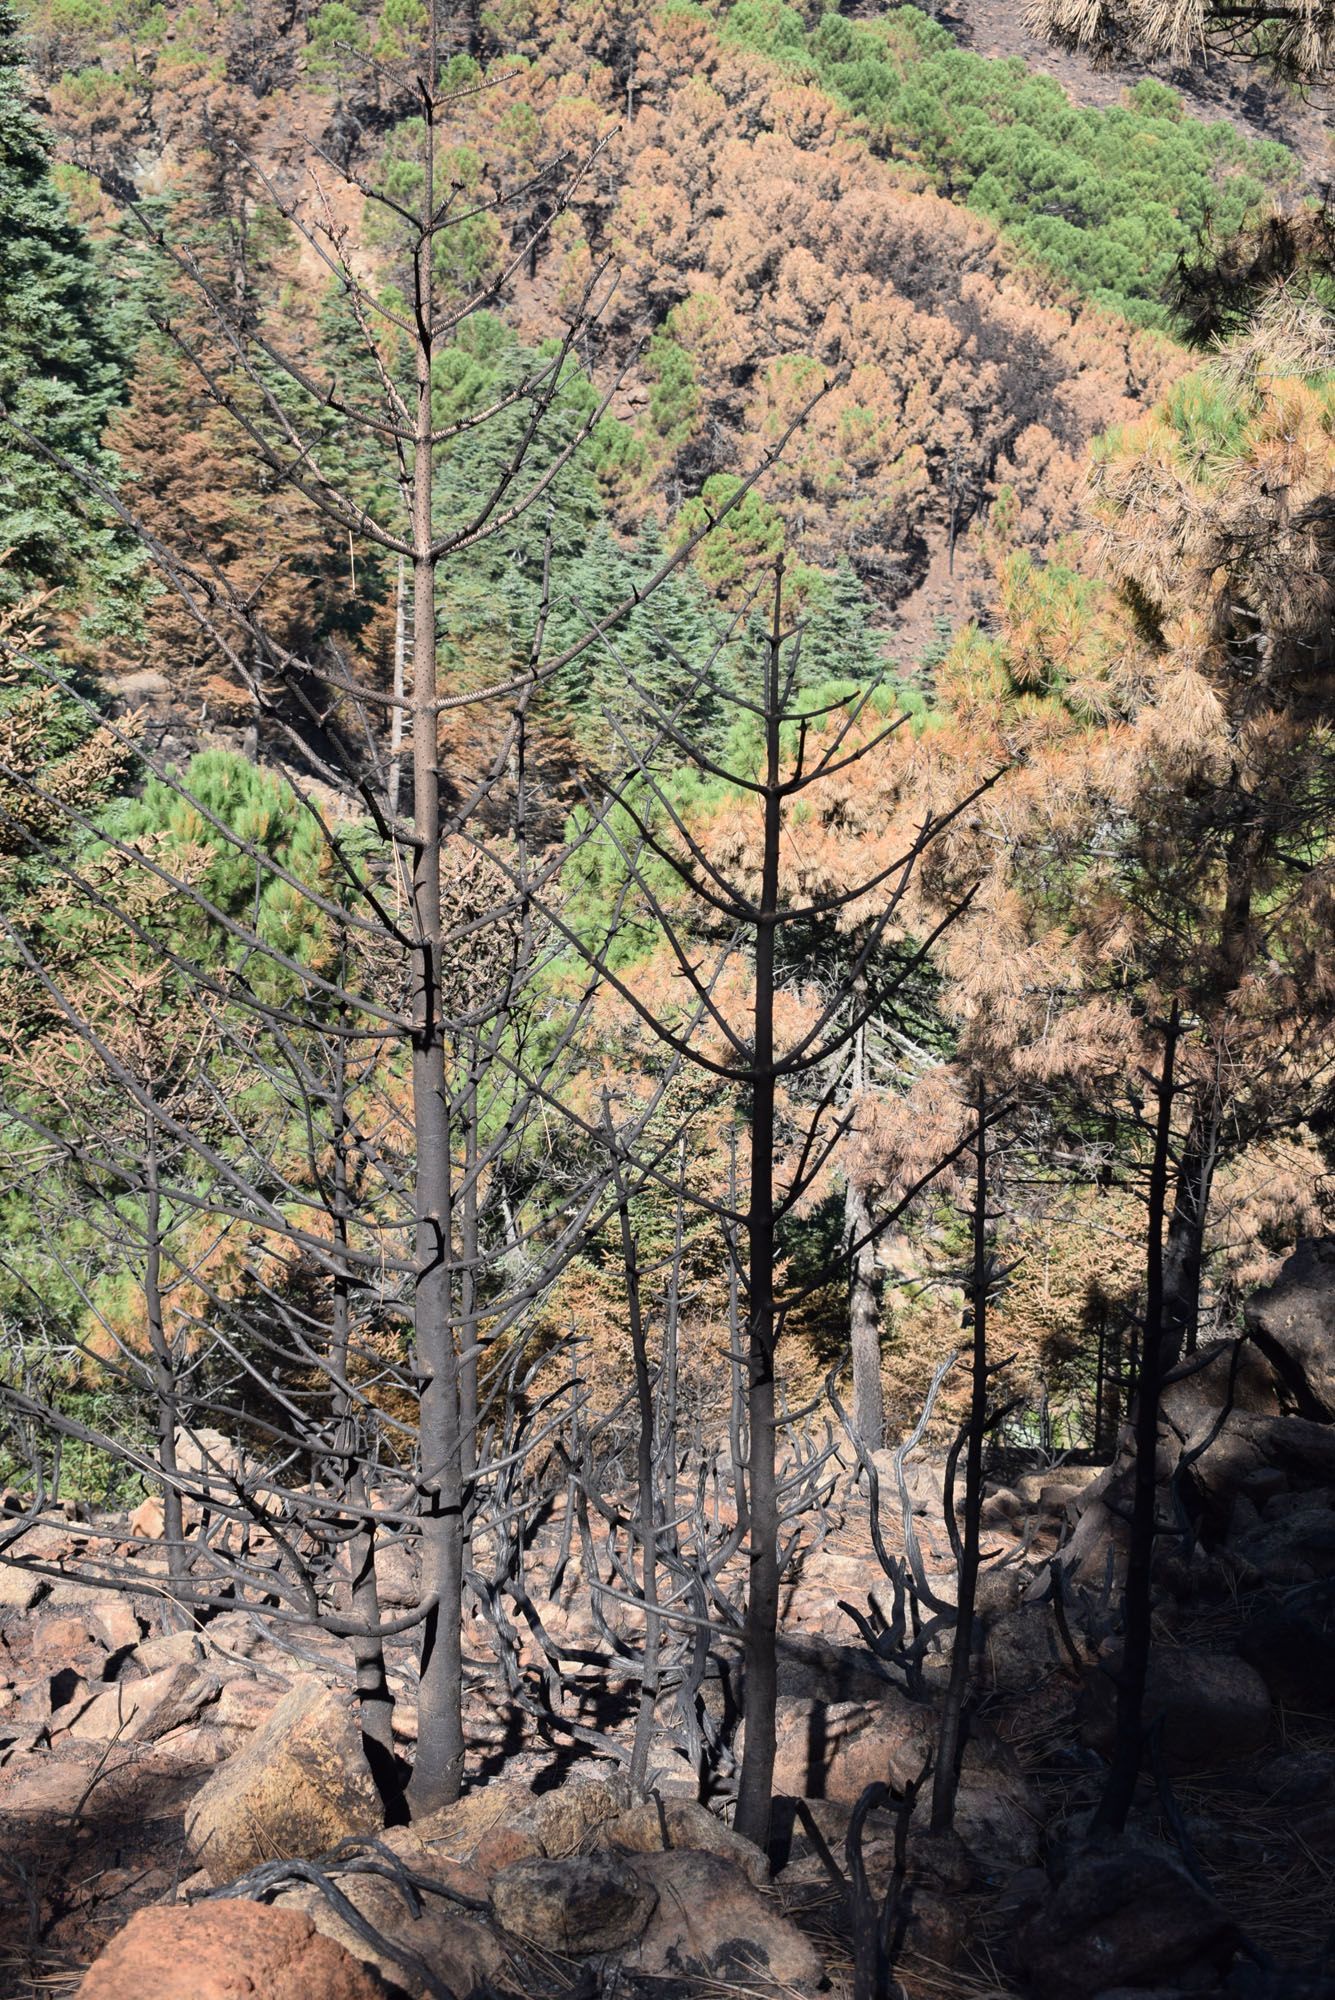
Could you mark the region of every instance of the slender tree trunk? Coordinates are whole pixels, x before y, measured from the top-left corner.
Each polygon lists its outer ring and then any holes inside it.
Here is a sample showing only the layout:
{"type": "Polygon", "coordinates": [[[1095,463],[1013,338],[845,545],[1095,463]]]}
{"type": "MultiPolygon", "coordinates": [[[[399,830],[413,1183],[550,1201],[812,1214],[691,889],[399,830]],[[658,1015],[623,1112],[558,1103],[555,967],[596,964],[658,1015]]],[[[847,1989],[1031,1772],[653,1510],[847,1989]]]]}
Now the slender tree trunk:
{"type": "Polygon", "coordinates": [[[1149,1187],[1146,1304],[1134,1419],[1136,1456],[1133,1501],[1124,1596],[1123,1651],[1118,1675],[1114,1750],[1104,1791],[1090,1830],[1117,1833],[1123,1830],[1134,1796],[1141,1755],[1144,1696],[1151,1644],[1152,1572],[1157,1514],[1159,1401],[1165,1363],[1164,1233],[1174,1094],[1173,1077],[1179,1030],[1179,1005],[1174,1001],[1165,1033],[1163,1062],[1157,1092],[1156,1135],[1149,1187]]]}
{"type": "Polygon", "coordinates": [[[161,1284],[162,1227],[158,1136],[155,1122],[150,1114],[145,1123],[146,1246],[145,1281],[146,1318],[153,1363],[154,1395],[156,1409],[158,1461],[162,1474],[163,1531],[171,1595],[179,1602],[185,1599],[188,1587],[189,1565],[185,1543],[183,1505],[177,1481],[177,1432],[179,1421],[179,1402],[175,1353],[167,1333],[161,1284]]]}
{"type": "MultiPolygon", "coordinates": [[[[658,1615],[657,1561],[657,1522],[654,1441],[654,1397],[648,1357],[637,1246],[631,1220],[626,1182],[613,1152],[623,1268],[625,1272],[637,1412],[637,1530],[641,1553],[641,1594],[646,1624],[641,1690],[629,1772],[630,1783],[637,1791],[644,1788],[655,1725],[660,1675],[661,1621],[658,1615]]],[[[610,1150],[616,1145],[610,1112],[605,1102],[605,1120],[610,1150]]]]}
{"type": "Polygon", "coordinates": [[[462,1722],[462,1503],[458,1370],[452,1319],[452,1193],[451,1138],[442,1005],[442,931],[433,511],[432,382],[434,288],[431,268],[435,190],[436,16],[430,7],[428,73],[423,98],[426,133],[420,237],[415,259],[416,411],[412,506],[413,574],[413,646],[412,731],[414,803],[413,906],[417,961],[413,1007],[412,1097],[416,1139],[414,1337],[421,1388],[419,1419],[419,1496],[423,1594],[433,1604],[422,1623],[417,1755],[408,1795],[415,1818],[457,1799],[461,1790],[464,1753],[462,1722]]]}
{"type": "Polygon", "coordinates": [[[466,1484],[476,1472],[479,1378],[478,1305],[479,1230],[477,1172],[478,1168],[478,1065],[481,1059],[476,1033],[470,1037],[468,1055],[470,1080],[464,1108],[464,1183],[459,1207],[460,1297],[459,1319],[461,1347],[459,1374],[461,1475],[466,1484]]]}
{"type": "Polygon", "coordinates": [[[870,1241],[860,1241],[872,1229],[872,1215],[861,1187],[851,1176],[846,1184],[845,1225],[850,1242],[850,1338],[852,1361],[854,1426],[863,1446],[872,1453],[884,1446],[884,1398],[881,1369],[881,1329],[876,1296],[877,1277],[875,1245],[870,1241]]]}
{"type": "MultiPolygon", "coordinates": [[[[971,1683],[974,1616],[980,1560],[980,1527],[984,1446],[988,1409],[987,1314],[988,1265],[987,1242],[988,1202],[987,1126],[988,1108],[986,1089],[980,1082],[976,1102],[978,1124],[973,1224],[971,1395],[967,1434],[964,1518],[958,1573],[957,1604],[950,1672],[939,1727],[932,1800],[931,1832],[947,1833],[953,1824],[964,1738],[965,1712],[971,1683]]],[[[947,1506],[953,1506],[953,1495],[947,1494],[947,1506]]]]}
{"type": "Polygon", "coordinates": [[[1214,1172],[1216,1147],[1213,1121],[1198,1103],[1177,1172],[1164,1261],[1164,1309],[1166,1365],[1171,1366],[1185,1354],[1192,1354],[1197,1346],[1204,1261],[1204,1239],[1214,1172]]]}
{"type": "Polygon", "coordinates": [[[776,1234],[774,1168],[776,1092],[774,1065],[775,962],[783,804],[781,785],[780,694],[783,558],[777,564],[772,628],[767,650],[766,767],[761,894],[756,926],[747,1297],[749,1563],[744,1642],[745,1684],[745,1740],[735,1820],[735,1830],[764,1850],[768,1843],[776,1737],[777,1666],[776,1653],[779,1589],[775,1366],[776,1323],[774,1281],[776,1234]]]}
{"type": "Polygon", "coordinates": [[[399,808],[404,727],[405,657],[406,645],[406,562],[401,555],[398,560],[395,618],[393,672],[393,705],[390,722],[388,800],[391,820],[396,819],[399,808]]]}
{"type": "MultiPolygon", "coordinates": [[[[876,1292],[876,1246],[871,1236],[872,1216],[864,1189],[851,1170],[846,1177],[845,1231],[849,1249],[849,1298],[854,1428],[866,1451],[880,1451],[884,1442],[884,1402],[881,1372],[880,1324],[876,1292]]],[[[866,1028],[864,1022],[854,1035],[851,1098],[855,1104],[866,1088],[866,1028]]],[[[854,981],[854,1006],[860,1008],[865,999],[865,977],[854,981]]]]}
{"type": "Polygon", "coordinates": [[[377,1787],[391,1816],[399,1804],[402,1789],[394,1750],[392,1722],[394,1703],[387,1676],[383,1641],[376,1634],[381,1618],[375,1562],[376,1536],[357,1433],[359,1428],[356,1406],[347,1386],[351,1354],[351,1289],[348,1257],[351,1196],[348,1173],[347,1126],[347,1038],[340,1034],[335,1047],[333,1234],[339,1257],[333,1281],[332,1312],[332,1357],[335,1382],[334,1413],[345,1451],[343,1483],[356,1526],[348,1543],[351,1581],[351,1610],[361,1629],[351,1639],[363,1747],[377,1787]]]}

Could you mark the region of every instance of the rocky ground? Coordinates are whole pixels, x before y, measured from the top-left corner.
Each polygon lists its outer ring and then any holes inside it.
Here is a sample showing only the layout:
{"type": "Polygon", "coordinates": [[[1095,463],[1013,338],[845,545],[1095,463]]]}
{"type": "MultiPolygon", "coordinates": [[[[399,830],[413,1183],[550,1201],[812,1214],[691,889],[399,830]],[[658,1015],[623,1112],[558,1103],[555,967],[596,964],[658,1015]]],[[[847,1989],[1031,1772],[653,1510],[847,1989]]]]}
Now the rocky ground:
{"type": "MultiPolygon", "coordinates": [[[[481,1625],[470,1635],[470,1789],[458,1807],[387,1831],[360,1747],[338,1645],[308,1631],[277,1640],[241,1610],[185,1630],[147,1564],[132,1595],[0,1565],[0,1866],[5,1878],[0,1994],[179,2000],[363,2000],[367,1995],[582,1994],[853,1993],[851,1926],[841,1877],[851,1810],[867,1784],[915,1778],[931,1746],[944,1659],[931,1659],[921,1701],[885,1683],[843,1608],[886,1593],[868,1533],[866,1490],[844,1477],[825,1533],[792,1575],[785,1602],[774,1839],[767,1856],[738,1839],[669,1755],[653,1796],[633,1798],[614,1760],[541,1739],[497,1697],[481,1625]]],[[[1328,1327],[1335,1249],[1315,1245],[1253,1309],[1250,1337],[1201,1355],[1168,1390],[1151,1748],[1127,1839],[1101,1848],[1082,1841],[1110,1739],[1117,1600],[1108,1586],[1128,1468],[1054,1467],[990,1482],[978,1671],[980,1697],[951,1838],[911,1825],[899,1976],[910,1996],[1034,1995],[1039,2000],[1202,1994],[1249,2000],[1333,2000],[1335,1971],[1321,1965],[1335,1930],[1335,1367],[1328,1327]]],[[[952,1588],[935,1462],[911,1468],[910,1496],[935,1590],[952,1588]]],[[[72,1520],[32,1528],[14,1550],[74,1570],[88,1527],[72,1520]]],[[[541,1606],[573,1657],[590,1633],[570,1565],[558,1601],[541,1606]]],[[[862,1847],[873,1893],[891,1879],[895,1819],[872,1812],[862,1847]]],[[[407,1698],[397,1712],[408,1751],[415,1720],[407,1698]]]]}

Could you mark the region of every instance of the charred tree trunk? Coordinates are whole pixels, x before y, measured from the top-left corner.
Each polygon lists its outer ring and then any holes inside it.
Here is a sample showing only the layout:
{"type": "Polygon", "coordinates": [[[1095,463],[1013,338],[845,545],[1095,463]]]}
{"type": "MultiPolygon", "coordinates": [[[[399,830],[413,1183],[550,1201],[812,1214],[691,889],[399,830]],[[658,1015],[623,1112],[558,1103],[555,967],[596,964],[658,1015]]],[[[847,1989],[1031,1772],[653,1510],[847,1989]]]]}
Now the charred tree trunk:
{"type": "Polygon", "coordinates": [[[332,1226],[337,1261],[332,1282],[332,1377],[334,1385],[334,1414],[343,1457],[343,1482],[353,1524],[348,1543],[352,1615],[357,1624],[351,1639],[362,1743],[376,1784],[391,1818],[400,1809],[402,1788],[393,1744],[393,1699],[387,1675],[383,1640],[378,1636],[381,1616],[376,1570],[376,1535],[360,1445],[357,1407],[350,1387],[352,1292],[349,1264],[351,1195],[348,1167],[347,1083],[347,1038],[341,1034],[336,1042],[333,1102],[334,1140],[332,1226]]]}
{"type": "Polygon", "coordinates": [[[661,1622],[658,1612],[656,1483],[655,1472],[655,1401],[647,1347],[638,1249],[631,1217],[627,1185],[617,1154],[610,1105],[604,1100],[604,1118],[614,1175],[621,1251],[627,1287],[627,1307],[632,1348],[637,1424],[636,1478],[637,1482],[637,1530],[641,1553],[641,1596],[645,1619],[645,1641],[638,1712],[629,1768],[630,1783],[638,1792],[644,1788],[655,1725],[660,1678],[661,1622]]]}
{"type": "Polygon", "coordinates": [[[1197,1345],[1204,1260],[1204,1239],[1215,1165],[1215,1123],[1198,1104],[1177,1171],[1164,1260],[1164,1311],[1166,1366],[1195,1351],[1197,1345]]]}
{"type": "Polygon", "coordinates": [[[880,1451],[884,1444],[884,1397],[881,1370],[881,1328],[877,1300],[877,1264],[871,1211],[862,1188],[850,1175],[845,1196],[845,1225],[850,1244],[850,1336],[853,1384],[853,1420],[858,1437],[869,1452],[880,1451]]]}
{"type": "Polygon", "coordinates": [[[1166,1362],[1164,1266],[1164,1239],[1174,1094],[1173,1078],[1179,1031],[1179,1005],[1174,1001],[1165,1031],[1163,1061],[1157,1087],[1157,1113],[1148,1202],[1146,1306],[1136,1391],[1134,1491],[1124,1595],[1123,1650],[1118,1673],[1114,1749],[1104,1790],[1090,1831],[1122,1832],[1133,1800],[1142,1750],[1144,1696],[1151,1644],[1152,1573],[1157,1511],[1157,1466],[1160,1393],[1166,1362]]]}
{"type": "Polygon", "coordinates": [[[736,1831],[764,1850],[768,1843],[776,1740],[777,1663],[776,1648],[779,1596],[779,1513],[776,1464],[775,1311],[776,1216],[774,1154],[776,1137],[775,982],[783,805],[781,744],[782,556],[777,563],[772,624],[767,648],[766,671],[762,873],[756,928],[752,1055],[751,1153],[747,1227],[747,1375],[749,1558],[744,1647],[745,1679],[745,1740],[735,1821],[736,1831]]]}
{"type": "MultiPolygon", "coordinates": [[[[958,1563],[957,1604],[949,1679],[939,1724],[930,1827],[933,1835],[948,1832],[953,1824],[965,1730],[966,1708],[971,1684],[974,1617],[979,1568],[984,1443],[988,1425],[987,1299],[989,1278],[988,1221],[987,1092],[980,1083],[976,1100],[977,1122],[975,1184],[972,1217],[973,1265],[971,1283],[971,1399],[967,1426],[964,1518],[958,1563]]],[[[945,1495],[948,1510],[954,1506],[953,1491],[945,1495]]]]}
{"type": "Polygon", "coordinates": [[[414,1336],[420,1382],[419,1475],[424,1617],[421,1640],[417,1754],[408,1795],[415,1818],[459,1798],[463,1767],[461,1626],[463,1557],[459,1384],[453,1322],[451,1126],[442,1013],[442,931],[435,604],[436,567],[433,524],[432,363],[434,349],[433,214],[435,199],[436,18],[431,9],[427,84],[422,96],[426,128],[423,201],[415,261],[416,399],[412,502],[413,580],[413,680],[411,713],[414,798],[412,897],[416,955],[413,1006],[412,1104],[416,1138],[414,1336]]]}
{"type": "MultiPolygon", "coordinates": [[[[879,1451],[884,1444],[884,1401],[881,1374],[880,1322],[876,1292],[877,1260],[872,1217],[864,1188],[851,1170],[846,1179],[845,1231],[849,1249],[849,1299],[853,1392],[853,1421],[858,1436],[867,1452],[879,1451]]],[[[866,1025],[864,1021],[855,1034],[850,1095],[855,1104],[866,1087],[866,1025]]],[[[865,999],[865,976],[854,981],[854,1005],[860,1009],[865,999]]]]}
{"type": "Polygon", "coordinates": [[[146,1246],[145,1269],[145,1306],[152,1361],[157,1431],[157,1456],[162,1475],[163,1530],[171,1595],[179,1602],[187,1597],[189,1564],[185,1541],[183,1505],[178,1481],[177,1436],[179,1413],[176,1354],[166,1328],[162,1284],[162,1224],[159,1149],[156,1122],[151,1115],[145,1121],[146,1246]]]}

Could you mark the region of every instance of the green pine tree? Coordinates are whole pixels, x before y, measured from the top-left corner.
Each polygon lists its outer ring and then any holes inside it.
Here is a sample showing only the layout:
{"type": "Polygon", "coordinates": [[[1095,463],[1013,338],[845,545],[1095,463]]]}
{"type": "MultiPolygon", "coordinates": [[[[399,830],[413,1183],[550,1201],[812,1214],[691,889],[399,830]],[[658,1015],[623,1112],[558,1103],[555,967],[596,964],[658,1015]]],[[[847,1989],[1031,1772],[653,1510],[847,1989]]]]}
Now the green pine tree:
{"type": "Polygon", "coordinates": [[[111,307],[88,240],[72,220],[51,178],[49,143],[28,101],[16,15],[8,0],[0,0],[0,407],[8,420],[0,428],[0,546],[11,552],[0,576],[0,603],[38,587],[67,586],[91,568],[101,569],[103,588],[133,562],[106,519],[79,494],[77,482],[34,449],[28,437],[77,465],[108,477],[113,464],[99,443],[106,418],[122,392],[123,358],[116,348],[111,307]]]}

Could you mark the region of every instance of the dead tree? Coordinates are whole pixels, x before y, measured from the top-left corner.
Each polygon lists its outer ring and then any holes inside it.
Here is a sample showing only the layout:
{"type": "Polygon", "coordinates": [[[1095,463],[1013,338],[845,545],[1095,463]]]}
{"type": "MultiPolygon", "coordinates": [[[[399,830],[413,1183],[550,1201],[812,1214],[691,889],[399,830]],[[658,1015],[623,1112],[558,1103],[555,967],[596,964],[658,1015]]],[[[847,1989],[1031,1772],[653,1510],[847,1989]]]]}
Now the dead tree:
{"type": "Polygon", "coordinates": [[[1151,1643],[1153,1557],[1158,1527],[1159,1485],[1159,1411],[1165,1356],[1164,1238],[1173,1143],[1174,1069],[1180,1030],[1180,1010],[1175,999],[1164,1028],[1162,1062],[1154,1084],[1156,1111],[1148,1191],[1146,1289],[1133,1422],[1135,1442],[1134,1481],[1123,1603],[1123,1641],[1117,1670],[1114,1742],[1108,1777],[1092,1823],[1095,1831],[1121,1832],[1131,1808],[1144,1745],[1143,1712],[1151,1643]]]}
{"type": "MultiPolygon", "coordinates": [[[[872,1008],[886,1011],[957,913],[949,910],[917,947],[894,958],[877,951],[900,911],[917,858],[955,814],[925,824],[894,862],[846,890],[812,899],[787,894],[783,846],[795,805],[902,725],[895,715],[859,736],[871,719],[871,688],[811,710],[800,696],[800,628],[785,623],[783,559],[775,568],[764,635],[730,627],[706,667],[720,705],[748,721],[757,744],[755,766],[722,762],[683,729],[676,714],[626,677],[666,753],[733,791],[754,816],[756,862],[750,872],[722,867],[677,808],[660,761],[643,750],[623,718],[611,717],[629,775],[611,784],[596,821],[679,976],[688,1005],[675,1015],[656,1007],[602,949],[588,945],[553,898],[542,911],[672,1060],[712,1079],[734,1097],[745,1138],[745,1180],[736,1197],[722,1201],[691,1187],[689,1203],[719,1227],[735,1270],[739,1321],[733,1357],[746,1379],[734,1451],[737,1520],[746,1537],[747,1577],[739,1612],[746,1726],[734,1824],[762,1847],[768,1838],[775,1745],[776,1645],[781,1577],[801,1541],[792,1528],[812,1494],[810,1471],[780,1462],[784,1425],[776,1352],[793,1310],[843,1265],[789,1288],[778,1282],[784,1228],[848,1131],[849,1115],[838,1110],[846,1050],[872,1008]],[[859,904],[867,912],[845,977],[815,1002],[809,1022],[785,1042],[778,1033],[778,1004],[785,987],[802,983],[782,949],[789,929],[830,921],[859,904]],[[749,640],[759,644],[759,692],[748,699],[736,656],[749,640]],[[736,1016],[719,997],[724,975],[744,966],[744,1012],[736,1016]],[[649,862],[669,870],[671,896],[657,883],[649,862]],[[855,981],[866,981],[857,1006],[848,1000],[855,981]]],[[[662,1185],[666,1174],[620,1130],[610,1107],[603,1118],[606,1144],[624,1159],[626,1175],[662,1185]]],[[[887,1226],[932,1176],[928,1173],[867,1234],[887,1226]]],[[[727,1601],[721,1574],[715,1569],[710,1593],[727,1601]]]]}
{"type": "MultiPolygon", "coordinates": [[[[274,1134],[251,1130],[213,1077],[209,1126],[184,1121],[120,1054],[82,998],[11,925],[6,948],[142,1121],[185,1151],[191,1164],[151,1198],[278,1243],[322,1293],[319,1311],[293,1305],[254,1257],[245,1298],[228,1297],[200,1258],[177,1261],[217,1367],[185,1411],[160,1364],[155,1392],[167,1413],[156,1450],[97,1435],[203,1522],[190,1550],[190,1600],[201,1612],[241,1595],[281,1625],[311,1620],[354,1640],[372,1740],[388,1749],[377,1647],[410,1628],[419,1632],[418,1746],[409,1799],[419,1813],[457,1796],[463,1761],[461,1640],[468,1513],[475,1504],[480,1340],[509,1338],[577,1247],[606,1197],[606,1162],[548,1198],[505,1243],[487,1232],[479,1211],[561,1082],[596,980],[553,1047],[529,1038],[523,1014],[553,947],[537,913],[554,865],[531,851],[524,776],[533,691],[564,672],[689,557],[715,520],[668,553],[654,574],[555,658],[545,652],[545,598],[524,664],[480,688],[443,685],[437,670],[442,579],[486,538],[521,536],[541,552],[543,498],[605,411],[615,383],[552,453],[536,453],[610,287],[600,271],[557,344],[495,403],[443,424],[433,412],[433,365],[471,315],[496,298],[577,196],[592,162],[561,162],[543,190],[541,225],[518,231],[500,273],[462,302],[440,295],[440,247],[480,212],[532,214],[532,188],[472,201],[441,180],[441,145],[454,100],[440,85],[438,8],[430,8],[420,56],[383,80],[421,111],[421,197],[414,208],[352,171],[344,180],[404,234],[405,306],[369,286],[318,182],[309,201],[285,195],[233,147],[230,161],[328,272],[354,330],[367,391],[354,391],[270,333],[251,301],[212,281],[204,261],[141,212],[142,227],[209,329],[207,344],[170,321],[160,329],[276,486],[302,496],[350,551],[411,572],[405,691],[384,691],[333,647],[310,659],[290,653],[269,630],[262,593],[241,600],[204,545],[147,526],[128,495],[84,482],[141,542],[232,683],[247,690],[266,756],[285,755],[318,866],[304,873],[247,839],[188,784],[118,728],[123,754],[199,816],[213,842],[254,869],[256,907],[276,883],[311,920],[338,927],[355,943],[360,972],[313,970],[245,912],[221,909],[183,869],[130,842],[109,843],[126,876],[193,910],[230,964],[193,957],[47,841],[36,844],[73,891],[207,1002],[221,1060],[258,1075],[308,1127],[310,1156],[332,1149],[335,1173],[294,1172],[274,1134]],[[440,467],[447,450],[502,415],[519,418],[514,450],[462,517],[442,519],[440,467]],[[422,1549],[421,1597],[403,1618],[380,1620],[371,1599],[372,1539],[413,1535],[422,1549]],[[442,719],[478,703],[502,717],[499,746],[442,792],[442,719]],[[474,909],[453,907],[441,859],[453,839],[491,865],[473,827],[490,813],[505,852],[474,909]],[[378,506],[330,467],[333,435],[380,455],[397,501],[378,506]],[[330,1081],[329,1051],[372,1053],[379,1076],[359,1110],[330,1081]],[[378,1336],[410,1326],[408,1351],[390,1359],[355,1324],[354,1296],[374,1301],[378,1336]],[[226,1465],[197,1439],[221,1421],[247,1433],[226,1465]],[[333,1603],[336,1546],[354,1565],[353,1609],[333,1603]],[[319,1394],[274,1386],[297,1362],[320,1375],[319,1394]],[[193,1472],[174,1466],[166,1432],[195,1436],[193,1472]],[[461,991],[457,970],[490,958],[484,990],[461,991]],[[344,1164],[376,1183],[355,1214],[344,1164]],[[508,1283],[517,1245],[533,1248],[537,1267],[508,1283]],[[327,786],[354,808],[356,828],[329,811],[327,786]]],[[[96,1134],[59,1132],[27,1101],[15,1110],[80,1164],[139,1196],[140,1166],[100,1153],[96,1134]]],[[[9,1404],[26,1435],[94,1432],[17,1386],[9,1404]]],[[[101,830],[51,795],[42,802],[68,834],[92,839],[101,830]]],[[[734,507],[783,448],[781,441],[738,486],[734,507]]],[[[140,1380],[140,1360],[121,1347],[111,1365],[140,1380]]]]}

